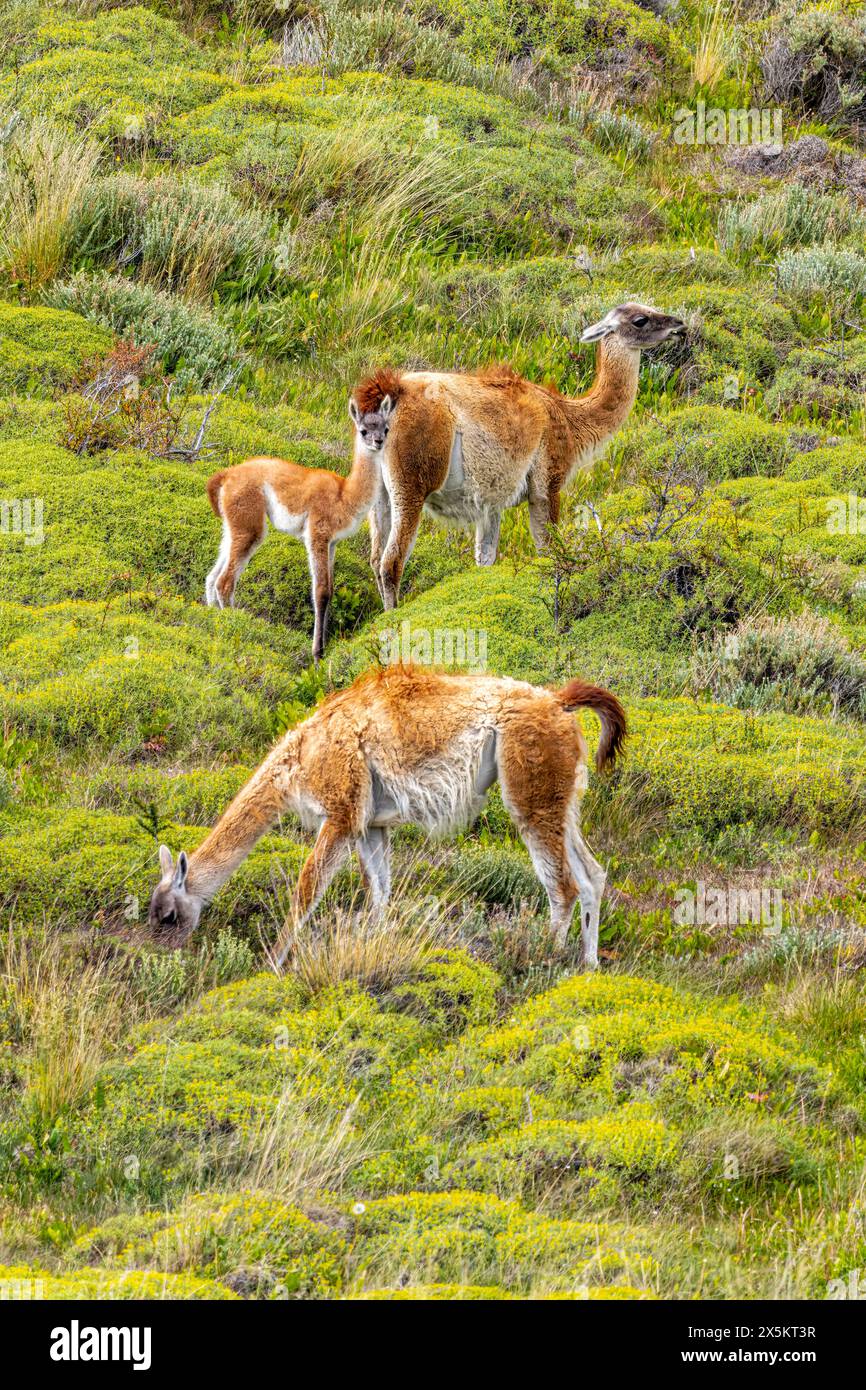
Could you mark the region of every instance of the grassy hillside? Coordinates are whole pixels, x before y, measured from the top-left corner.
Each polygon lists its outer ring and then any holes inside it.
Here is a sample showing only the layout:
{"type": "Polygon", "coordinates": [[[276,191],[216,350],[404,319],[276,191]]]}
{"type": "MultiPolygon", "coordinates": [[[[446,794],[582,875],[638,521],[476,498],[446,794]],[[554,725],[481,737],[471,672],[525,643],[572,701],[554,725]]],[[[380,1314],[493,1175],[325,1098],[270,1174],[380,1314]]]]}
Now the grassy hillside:
{"type": "Polygon", "coordinates": [[[0,0],[0,915],[0,1279],[40,1279],[46,1298],[823,1298],[828,1280],[866,1265],[862,1220],[866,1068],[866,893],[866,175],[863,10],[854,4],[745,4],[734,22],[709,4],[418,2],[271,8],[264,4],[49,5],[0,0]],[[540,888],[495,790],[475,826],[438,844],[407,828],[396,837],[397,902],[384,924],[364,916],[355,866],[338,877],[291,972],[279,980],[264,968],[310,837],[290,819],[262,842],[214,902],[189,950],[158,950],[144,928],[159,842],[192,850],[276,737],[385,652],[394,639],[472,652],[491,671],[546,683],[581,675],[612,687],[627,706],[633,737],[613,779],[590,778],[585,832],[608,868],[599,977],[577,973],[577,943],[555,956],[540,888]],[[309,666],[312,618],[303,548],[273,533],[243,576],[233,612],[201,603],[220,535],[203,487],[209,473],[262,451],[345,472],[350,449],[347,391],[367,366],[471,367],[499,359],[575,395],[593,378],[582,328],[630,298],[682,317],[688,333],[643,358],[636,410],[603,459],[572,486],[550,554],[537,557],[522,509],[506,515],[498,565],[475,569],[470,537],[423,522],[398,611],[383,618],[362,532],[339,546],[331,640],[320,668],[309,666]],[[754,107],[782,120],[782,149],[681,137],[697,105],[721,119],[754,107]]]}

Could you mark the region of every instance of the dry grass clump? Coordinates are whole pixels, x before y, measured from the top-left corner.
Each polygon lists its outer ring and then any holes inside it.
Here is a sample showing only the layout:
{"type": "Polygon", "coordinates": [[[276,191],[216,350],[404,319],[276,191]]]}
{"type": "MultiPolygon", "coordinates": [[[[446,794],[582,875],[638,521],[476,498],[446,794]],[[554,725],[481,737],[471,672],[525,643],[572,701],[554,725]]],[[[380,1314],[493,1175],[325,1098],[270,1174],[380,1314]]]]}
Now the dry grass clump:
{"type": "Polygon", "coordinates": [[[313,996],[344,981],[353,981],[362,989],[379,992],[393,988],[415,977],[439,950],[452,943],[459,930],[459,925],[445,920],[437,901],[415,904],[405,902],[401,891],[397,890],[390,905],[380,913],[365,909],[358,913],[337,908],[320,930],[311,930],[309,926],[295,938],[287,969],[301,984],[308,995],[313,996]]]}
{"type": "Polygon", "coordinates": [[[63,943],[62,938],[45,934],[20,940],[9,928],[0,957],[0,1012],[8,1036],[21,1047],[24,1090],[21,1103],[35,1132],[49,1133],[60,1116],[74,1110],[90,1092],[102,1067],[135,1011],[125,973],[106,951],[83,964],[63,943]]]}
{"type": "Polygon", "coordinates": [[[712,88],[733,70],[739,58],[740,45],[738,26],[738,5],[731,9],[718,1],[702,20],[691,65],[691,82],[693,90],[702,87],[712,88]]]}
{"type": "Polygon", "coordinates": [[[95,175],[100,156],[98,147],[86,137],[67,133],[43,117],[17,126],[0,149],[0,271],[30,297],[51,281],[63,267],[75,227],[81,200],[95,175]]]}

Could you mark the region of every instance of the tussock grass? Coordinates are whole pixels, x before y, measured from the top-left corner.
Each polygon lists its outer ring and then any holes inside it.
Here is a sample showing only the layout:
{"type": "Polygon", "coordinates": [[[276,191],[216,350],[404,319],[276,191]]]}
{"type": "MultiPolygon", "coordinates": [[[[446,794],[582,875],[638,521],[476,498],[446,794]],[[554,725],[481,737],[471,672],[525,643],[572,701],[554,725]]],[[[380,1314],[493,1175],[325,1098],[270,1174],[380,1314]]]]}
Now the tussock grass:
{"type": "Polygon", "coordinates": [[[0,269],[29,296],[35,295],[62,271],[73,234],[80,204],[95,176],[100,156],[99,147],[87,137],[71,135],[42,117],[18,126],[0,152],[0,269]]]}
{"type": "Polygon", "coordinates": [[[776,276],[779,289],[800,304],[823,299],[831,305],[837,314],[852,308],[866,295],[866,258],[853,250],[816,247],[806,249],[787,253],[776,263],[776,276]]]}
{"type": "Polygon", "coordinates": [[[141,281],[157,288],[171,290],[190,300],[208,303],[219,280],[228,272],[241,279],[255,275],[269,250],[269,221],[260,213],[245,207],[225,188],[188,177],[178,178],[164,174],[148,180],[122,173],[98,181],[82,206],[76,230],[77,254],[97,258],[111,265],[136,265],[141,281]]]}
{"type": "Polygon", "coordinates": [[[520,78],[508,64],[498,60],[479,62],[459,50],[448,33],[418,19],[396,7],[349,7],[337,0],[324,0],[315,11],[285,24],[280,43],[279,60],[289,70],[301,68],[320,70],[324,78],[352,70],[396,72],[419,78],[476,87],[482,91],[513,97],[521,88],[520,78]]]}
{"type": "Polygon", "coordinates": [[[739,58],[738,5],[732,10],[718,0],[701,22],[691,64],[691,79],[692,91],[702,87],[711,88],[731,73],[739,58]]]}
{"type": "Polygon", "coordinates": [[[360,1134],[354,1127],[356,1104],[351,1105],[340,1113],[325,1105],[298,1099],[292,1090],[286,1090],[271,1113],[255,1130],[242,1157],[238,1179],[245,1186],[277,1196],[283,1201],[302,1207],[313,1201],[321,1192],[339,1192],[344,1188],[347,1178],[375,1149],[375,1128],[360,1134]]]}
{"type": "Polygon", "coordinates": [[[458,934],[460,925],[444,920],[438,901],[419,904],[402,903],[403,893],[398,886],[390,905],[380,914],[364,907],[358,914],[342,909],[334,910],[321,928],[309,927],[296,938],[286,967],[310,998],[346,980],[354,981],[362,988],[377,992],[392,988],[416,976],[437,951],[450,944],[458,934]]]}
{"type": "Polygon", "coordinates": [[[106,1059],[134,1015],[135,1008],[124,973],[106,951],[83,963],[66,949],[63,938],[46,934],[20,940],[10,928],[4,939],[0,967],[0,991],[7,1030],[23,1046],[25,1089],[20,1103],[35,1132],[47,1135],[61,1116],[74,1110],[87,1097],[106,1059]]]}
{"type": "Polygon", "coordinates": [[[367,358],[371,338],[380,335],[413,298],[424,266],[449,244],[470,241],[478,232],[465,210],[466,173],[444,149],[394,151],[386,148],[377,125],[383,111],[370,100],[369,119],[362,110],[357,125],[317,133],[302,148],[289,184],[279,195],[287,218],[274,260],[294,292],[265,312],[263,336],[268,345],[293,354],[336,354],[348,379],[367,358]]]}
{"type": "Polygon", "coordinates": [[[714,645],[693,660],[695,684],[710,689],[715,699],[750,709],[782,709],[792,713],[812,714],[824,708],[834,717],[866,718],[866,661],[858,652],[852,651],[841,629],[825,616],[806,610],[788,619],[756,614],[743,620],[732,633],[717,638],[714,645]]]}

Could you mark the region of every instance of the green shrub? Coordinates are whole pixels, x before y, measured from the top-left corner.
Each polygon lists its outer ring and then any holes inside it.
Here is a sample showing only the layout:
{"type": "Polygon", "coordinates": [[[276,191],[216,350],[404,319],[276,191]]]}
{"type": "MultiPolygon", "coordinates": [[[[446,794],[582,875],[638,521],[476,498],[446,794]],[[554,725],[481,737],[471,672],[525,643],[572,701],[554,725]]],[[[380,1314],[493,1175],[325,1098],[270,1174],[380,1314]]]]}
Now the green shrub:
{"type": "Polygon", "coordinates": [[[636,1277],[651,1271],[652,1263],[636,1242],[624,1242],[620,1228],[588,1222],[558,1220],[525,1211],[517,1201],[502,1201],[495,1196],[459,1190],[433,1194],[413,1193],[368,1201],[361,1212],[352,1213],[356,1241],[364,1256],[369,1284],[405,1282],[411,1285],[454,1282],[471,1277],[475,1283],[526,1292],[538,1286],[545,1288],[603,1285],[625,1266],[632,1266],[636,1277]]]}
{"type": "Polygon", "coordinates": [[[720,706],[649,700],[630,709],[633,733],[626,776],[644,784],[644,794],[663,812],[672,831],[698,827],[709,838],[727,826],[751,823],[760,828],[794,827],[807,833],[817,830],[857,834],[866,814],[866,784],[860,768],[862,736],[848,728],[840,729],[821,718],[796,718],[775,712],[761,715],[720,706]],[[659,749],[676,749],[675,757],[659,749]]]}
{"type": "Polygon", "coordinates": [[[827,120],[840,118],[855,122],[863,116],[866,106],[860,81],[866,62],[866,22],[859,7],[836,1],[829,4],[785,4],[768,29],[760,59],[764,97],[767,102],[789,104],[802,112],[827,120]]]}
{"type": "MultiPolygon", "coordinates": [[[[437,1056],[419,1056],[394,1080],[395,1108],[391,1121],[396,1147],[388,1181],[424,1182],[438,1192],[425,1199],[417,1193],[368,1205],[362,1221],[387,1232],[386,1214],[418,1215],[403,1233],[395,1220],[392,1237],[417,1239],[419,1255],[433,1248],[437,1228],[421,1213],[440,1213],[444,1225],[455,1206],[465,1210],[469,1240],[476,1239],[473,1209],[486,1224],[502,1210],[480,1201],[474,1209],[462,1192],[439,1192],[442,1187],[467,1186],[503,1196],[545,1195],[547,1207],[571,1207],[578,1192],[582,1202],[652,1204],[664,1186],[693,1184],[697,1172],[683,1145],[686,1137],[722,1115],[746,1127],[755,1115],[755,1094],[767,1092],[780,1138],[798,1150],[795,1132],[784,1120],[793,1096],[816,1118],[828,1078],[760,1014],[732,1002],[702,1001],[687,993],[638,978],[587,976],[572,977],[519,1007],[495,1029],[474,1029],[437,1056]]],[[[537,1259],[559,1252],[575,1256],[560,1245],[569,1230],[537,1227],[537,1259]]],[[[620,1269],[629,1262],[628,1247],[605,1234],[606,1269],[620,1269]]],[[[515,1224],[509,1244],[524,1246],[534,1233],[515,1224]]],[[[359,1177],[370,1184],[385,1173],[373,1159],[359,1177]]],[[[534,1259],[526,1250],[519,1265],[524,1280],[534,1259]]],[[[705,1183],[712,1177],[705,1169],[696,1179],[705,1183]]]]}
{"type": "MultiPolygon", "coordinates": [[[[425,215],[424,239],[434,250],[475,247],[486,257],[563,250],[577,237],[611,246],[638,240],[652,221],[647,193],[591,144],[549,123],[531,129],[517,106],[493,95],[431,81],[404,81],[377,74],[350,74],[322,85],[307,75],[231,92],[170,125],[179,160],[202,164],[210,177],[227,177],[259,198],[270,210],[288,215],[305,244],[320,246],[321,234],[351,216],[354,236],[362,229],[375,239],[376,196],[389,202],[416,188],[418,166],[440,172],[432,191],[441,191],[442,171],[450,171],[450,184],[425,215]]],[[[302,279],[307,293],[320,287],[312,269],[302,279]]],[[[296,256],[288,255],[289,275],[296,256]]]]}
{"type": "Polygon", "coordinates": [[[476,62],[454,45],[450,35],[433,26],[420,22],[411,14],[383,7],[378,9],[326,0],[316,13],[289,26],[284,33],[281,50],[282,61],[287,68],[321,67],[331,73],[374,70],[399,73],[415,78],[460,84],[508,95],[511,87],[507,74],[493,64],[476,62]]]}
{"type": "Polygon", "coordinates": [[[845,196],[819,193],[795,184],[775,192],[764,194],[752,202],[725,206],[719,220],[718,233],[720,244],[726,249],[751,259],[755,253],[769,254],[781,248],[795,248],[836,243],[849,237],[856,238],[861,242],[866,231],[866,221],[845,196]]]}
{"type": "MultiPolygon", "coordinates": [[[[333,1297],[342,1284],[346,1253],[346,1241],[324,1223],[314,1222],[288,1203],[262,1193],[240,1191],[229,1194],[210,1193],[191,1198],[182,1209],[162,1215],[159,1228],[135,1237],[114,1256],[117,1264],[184,1274],[192,1263],[197,1273],[239,1288],[248,1296],[271,1297],[333,1297]]],[[[88,1246],[102,1247],[105,1239],[97,1228],[85,1237],[88,1246]]]]}
{"type": "Polygon", "coordinates": [[[163,291],[104,272],[90,274],[79,272],[68,280],[54,285],[47,296],[53,306],[72,311],[121,337],[134,337],[138,344],[154,344],[165,371],[176,375],[180,386],[223,384],[232,372],[243,366],[245,360],[231,329],[203,308],[193,308],[163,291]]]}
{"type": "Polygon", "coordinates": [[[186,111],[214,98],[229,85],[229,80],[208,71],[208,59],[201,48],[183,35],[177,24],[140,6],[106,11],[89,20],[80,20],[63,11],[44,19],[18,70],[0,74],[0,97],[33,114],[42,113],[49,101],[53,118],[116,144],[117,148],[135,158],[149,148],[160,148],[163,127],[170,114],[186,111]]]}
{"type": "Polygon", "coordinates": [[[455,869],[454,886],[456,892],[477,898],[486,903],[516,907],[525,902],[542,910],[547,904],[546,896],[527,856],[518,850],[502,846],[482,846],[467,844],[463,849],[455,869]]]}
{"type": "Polygon", "coordinates": [[[684,373],[695,378],[694,385],[702,388],[703,397],[717,401],[740,396],[744,389],[772,380],[780,360],[797,340],[797,331],[789,312],[753,287],[721,285],[704,286],[695,284],[685,286],[677,297],[671,296],[671,310],[689,322],[689,339],[692,345],[693,364],[684,365],[684,373]]]}
{"type": "Polygon", "coordinates": [[[835,490],[841,493],[866,490],[866,459],[863,448],[853,439],[829,443],[796,455],[787,470],[787,477],[793,481],[804,479],[821,479],[825,481],[828,490],[835,490]]]}
{"type": "Polygon", "coordinates": [[[141,280],[157,288],[174,292],[194,301],[209,302],[215,287],[226,279],[249,283],[255,280],[269,249],[269,225],[259,212],[243,208],[227,189],[165,174],[149,180],[118,173],[91,186],[78,216],[75,232],[75,255],[91,262],[133,265],[141,280]]]}
{"type": "Polygon", "coordinates": [[[125,1271],[91,1270],[57,1275],[31,1266],[0,1266],[0,1282],[4,1288],[13,1289],[20,1284],[22,1297],[35,1297],[66,1302],[70,1301],[167,1300],[177,1301],[200,1300],[230,1300],[238,1296],[223,1284],[191,1274],[170,1274],[159,1271],[129,1270],[125,1271]]]}
{"type": "Polygon", "coordinates": [[[772,385],[765,394],[765,406],[775,415],[784,419],[801,419],[832,423],[837,426],[840,421],[849,421],[853,413],[863,409],[862,385],[866,377],[866,343],[856,340],[827,349],[805,348],[793,350],[780,368],[772,385]]]}
{"type": "Polygon", "coordinates": [[[123,1156],[131,1151],[141,1157],[140,1191],[154,1199],[173,1189],[183,1191],[192,1176],[253,1146],[288,1088],[299,1103],[324,1106],[336,1122],[351,1104],[374,1107],[387,1091],[393,1071],[445,1035],[453,1036],[471,1019],[490,1018],[494,977],[489,968],[456,953],[421,970],[419,984],[431,987],[411,1004],[401,988],[376,1000],[350,983],[320,992],[311,1005],[301,1006],[296,981],[267,974],[231,984],[207,995],[181,1019],[156,1024],[131,1056],[105,1071],[100,1089],[69,1131],[83,1171],[96,1160],[104,1182],[121,1182],[123,1156]]]}
{"type": "Polygon", "coordinates": [[[866,258],[853,251],[816,248],[786,254],[777,262],[776,272],[779,289],[797,302],[827,300],[838,312],[847,306],[854,306],[866,293],[866,258]]]}
{"type": "MultiPolygon", "coordinates": [[[[145,926],[148,901],[158,879],[157,842],[136,817],[77,810],[33,813],[0,827],[0,902],[22,922],[37,923],[52,917],[71,926],[100,924],[122,934],[145,926]]],[[[278,899],[295,881],[307,851],[285,839],[265,836],[219,896],[204,925],[215,937],[219,927],[230,923],[244,931],[258,945],[258,932],[272,940],[279,920],[278,899]]],[[[141,993],[155,1006],[165,1007],[184,996],[191,958],[172,952],[144,960],[140,982],[141,993]]],[[[199,828],[166,827],[162,833],[174,849],[194,850],[207,833],[199,828]]]]}
{"type": "Polygon", "coordinates": [[[700,685],[707,685],[716,699],[751,710],[782,709],[791,713],[815,715],[825,709],[830,717],[847,716],[866,720],[866,659],[851,650],[844,636],[830,620],[806,611],[793,618],[748,617],[697,661],[694,675],[700,685]]]}
{"type": "MultiPolygon", "coordinates": [[[[628,0],[607,0],[600,8],[584,3],[570,4],[557,0],[544,4],[534,0],[516,7],[503,0],[435,0],[434,13],[445,20],[461,47],[477,59],[493,59],[500,55],[515,59],[539,52],[553,65],[579,62],[588,67],[623,71],[649,69],[660,76],[681,73],[685,56],[679,40],[663,22],[628,0]]],[[[417,0],[417,12],[423,15],[431,13],[428,0],[417,0]]]]}
{"type": "Polygon", "coordinates": [[[780,476],[795,452],[786,431],[752,414],[719,406],[693,406],[672,413],[661,422],[646,427],[628,437],[625,452],[625,463],[640,467],[644,475],[655,465],[661,468],[679,450],[679,467],[685,472],[692,468],[699,469],[712,481],[753,476],[780,476]]]}
{"type": "Polygon", "coordinates": [[[111,748],[120,756],[157,759],[170,750],[186,749],[190,754],[222,751],[261,750],[270,742],[273,709],[291,688],[291,668],[307,641],[287,636],[274,643],[266,627],[235,613],[225,614],[162,599],[157,618],[147,600],[127,607],[65,602],[41,610],[0,604],[0,649],[3,653],[3,714],[24,734],[53,740],[59,748],[111,748]]]}

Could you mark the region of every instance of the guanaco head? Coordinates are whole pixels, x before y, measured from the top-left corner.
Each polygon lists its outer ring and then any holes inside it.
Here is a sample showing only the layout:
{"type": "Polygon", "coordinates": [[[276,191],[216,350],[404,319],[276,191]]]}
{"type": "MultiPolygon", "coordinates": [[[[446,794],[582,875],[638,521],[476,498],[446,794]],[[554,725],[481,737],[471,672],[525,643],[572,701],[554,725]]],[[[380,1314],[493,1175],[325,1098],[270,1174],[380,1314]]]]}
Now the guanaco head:
{"type": "Polygon", "coordinates": [[[181,852],[175,867],[170,850],[164,844],[159,851],[160,866],[162,877],[151,898],[149,909],[149,926],[152,932],[167,944],[181,946],[198,924],[204,901],[187,890],[188,859],[185,852],[181,852]]]}
{"type": "Polygon", "coordinates": [[[349,400],[349,410],[359,438],[368,452],[379,453],[383,451],[388,434],[395,403],[390,395],[385,395],[377,410],[361,413],[353,397],[349,400]]]}
{"type": "Polygon", "coordinates": [[[615,334],[625,346],[637,350],[651,347],[663,342],[672,335],[684,331],[686,326],[682,320],[636,303],[626,303],[613,309],[600,321],[586,328],[581,335],[581,342],[594,342],[615,334]]]}

